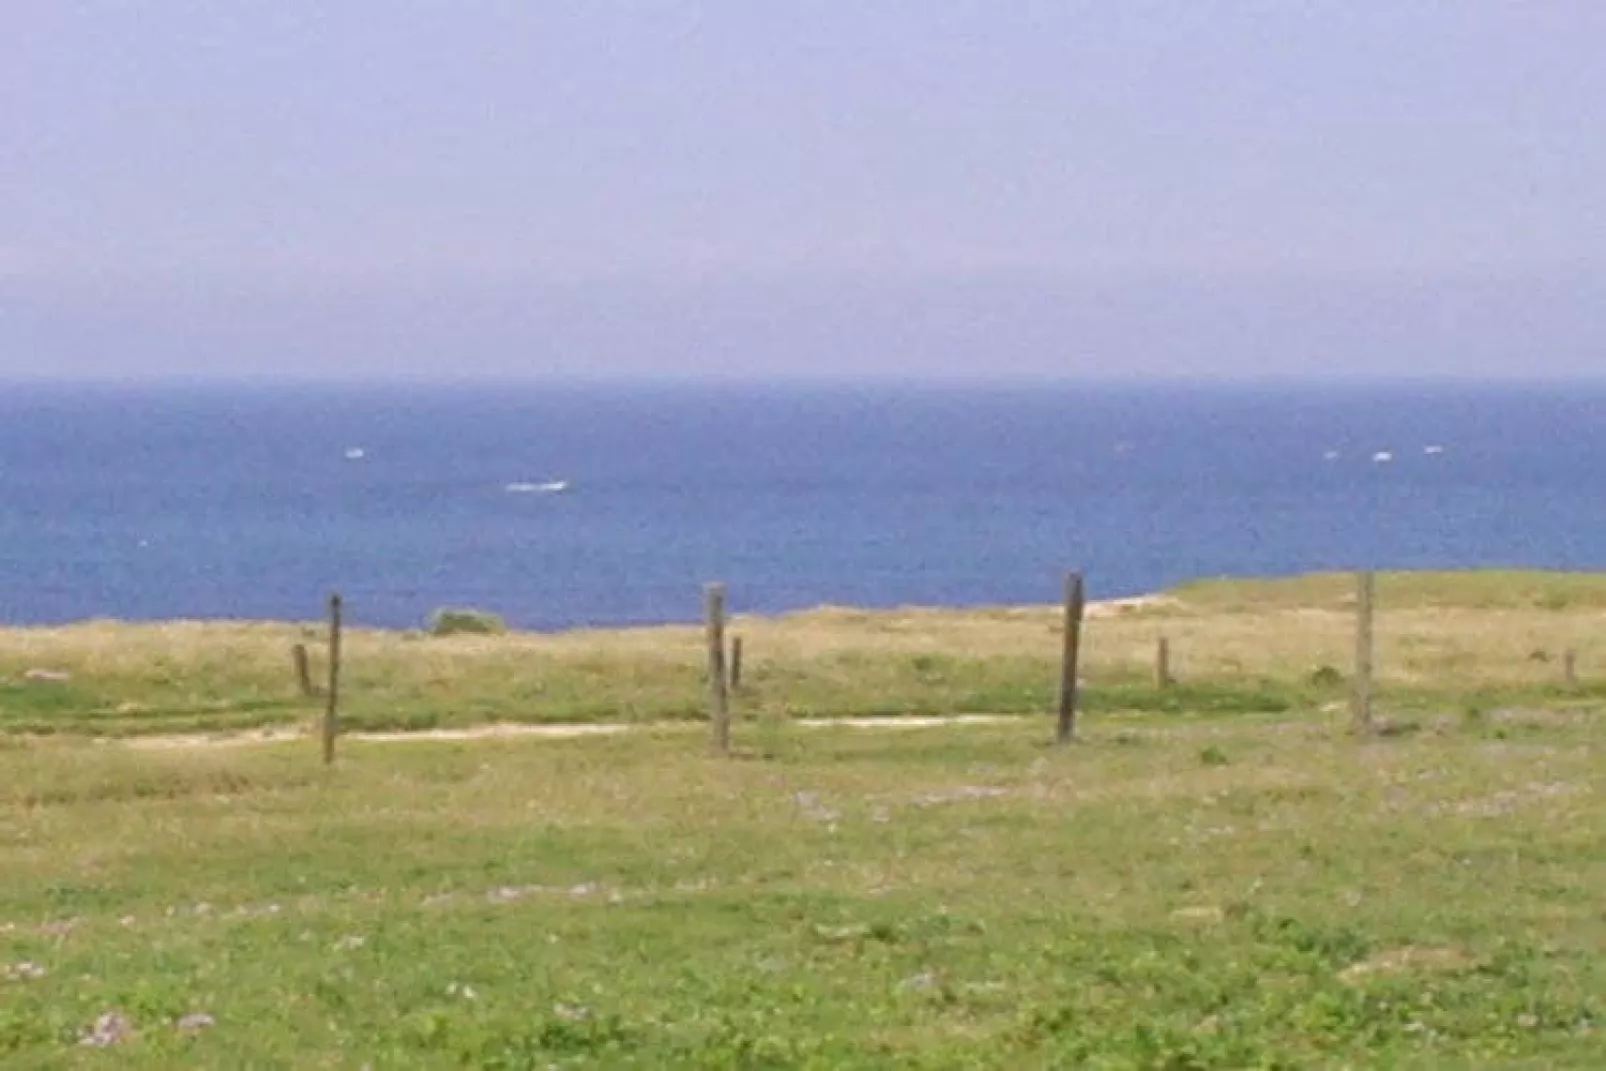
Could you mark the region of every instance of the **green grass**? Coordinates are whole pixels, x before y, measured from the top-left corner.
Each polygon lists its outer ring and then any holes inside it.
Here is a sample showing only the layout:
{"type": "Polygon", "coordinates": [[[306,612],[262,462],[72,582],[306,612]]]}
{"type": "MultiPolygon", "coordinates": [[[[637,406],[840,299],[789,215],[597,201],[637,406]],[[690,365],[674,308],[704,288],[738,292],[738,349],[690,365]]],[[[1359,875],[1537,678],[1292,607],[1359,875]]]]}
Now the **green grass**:
{"type": "Polygon", "coordinates": [[[1360,743],[1320,715],[1090,716],[1082,744],[1052,750],[1046,717],[1010,725],[899,731],[742,726],[739,758],[714,760],[694,727],[570,741],[347,744],[333,770],[320,767],[310,744],[151,750],[60,739],[0,740],[0,1066],[31,1067],[915,1068],[1598,1067],[1606,1063],[1606,808],[1600,722],[1581,712],[1487,713],[1426,720],[1416,734],[1360,743]],[[109,1053],[77,1044],[98,1015],[124,1014],[135,1036],[109,1053]],[[174,1023],[199,1012],[213,1023],[189,1036],[174,1023]]]}
{"type": "Polygon", "coordinates": [[[464,608],[440,608],[431,616],[429,632],[436,637],[461,634],[498,635],[508,631],[505,620],[499,615],[486,611],[464,608]]]}
{"type": "MultiPolygon", "coordinates": [[[[347,635],[342,710],[348,728],[413,729],[488,723],[673,722],[704,717],[703,640],[700,628],[683,626],[565,633],[443,636],[355,629],[347,635]]],[[[93,622],[64,628],[0,630],[0,734],[149,735],[304,725],[316,717],[323,701],[299,697],[289,650],[298,641],[312,648],[315,675],[323,675],[322,634],[317,626],[216,623],[128,624],[93,622]],[[28,670],[67,672],[67,681],[27,681],[28,670]]],[[[872,612],[828,608],[774,619],[738,618],[731,628],[745,639],[744,686],[735,698],[738,715],[758,719],[911,713],[1038,713],[1053,704],[1060,646],[1059,612],[1046,606],[948,611],[912,609],[872,612]]],[[[1342,704],[1353,650],[1349,577],[1310,577],[1284,581],[1207,582],[1184,587],[1165,600],[1133,608],[1103,608],[1086,623],[1084,670],[1088,708],[1100,712],[1257,714],[1317,710],[1342,704]],[[1155,642],[1168,636],[1178,688],[1156,689],[1151,680],[1155,642]]],[[[1379,578],[1378,697],[1386,710],[1415,717],[1465,708],[1594,705],[1606,694],[1606,651],[1598,621],[1606,600],[1606,576],[1538,573],[1386,574],[1379,578]],[[1582,686],[1563,688],[1561,664],[1566,650],[1576,651],[1582,686]]],[[[350,605],[347,614],[360,627],[361,605],[350,605]]]]}

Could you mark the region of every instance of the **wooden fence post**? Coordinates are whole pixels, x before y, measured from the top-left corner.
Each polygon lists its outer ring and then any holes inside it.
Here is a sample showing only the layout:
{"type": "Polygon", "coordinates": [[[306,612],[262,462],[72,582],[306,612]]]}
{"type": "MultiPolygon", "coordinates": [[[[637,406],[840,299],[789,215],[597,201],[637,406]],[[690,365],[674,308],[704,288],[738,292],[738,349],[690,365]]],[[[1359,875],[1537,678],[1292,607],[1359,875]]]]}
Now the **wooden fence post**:
{"type": "Polygon", "coordinates": [[[1372,702],[1373,693],[1375,581],[1372,571],[1361,571],[1357,576],[1355,665],[1351,703],[1352,724],[1355,731],[1369,736],[1374,730],[1372,702]]]}
{"type": "Polygon", "coordinates": [[[714,751],[719,754],[728,754],[730,747],[730,717],[727,673],[725,663],[725,614],[726,598],[725,585],[718,583],[711,583],[705,586],[705,609],[710,717],[714,751]]]}
{"type": "Polygon", "coordinates": [[[337,593],[329,597],[328,673],[327,700],[322,727],[323,758],[326,765],[334,762],[336,738],[338,733],[339,678],[341,659],[342,621],[342,597],[337,593]]]}
{"type": "Polygon", "coordinates": [[[296,643],[291,650],[300,694],[304,698],[311,698],[316,696],[317,690],[312,681],[308,653],[304,643],[296,643]]]}
{"type": "Polygon", "coordinates": [[[739,634],[731,639],[731,647],[729,673],[729,687],[732,692],[738,691],[741,686],[743,663],[743,639],[739,634]]]}
{"type": "Polygon", "coordinates": [[[1059,745],[1069,744],[1075,737],[1078,696],[1078,670],[1080,647],[1080,637],[1085,607],[1084,581],[1081,572],[1067,573],[1065,580],[1063,643],[1056,740],[1059,745]]]}
{"type": "Polygon", "coordinates": [[[1576,651],[1568,648],[1563,655],[1563,677],[1566,688],[1573,689],[1578,688],[1577,663],[1576,651]]]}
{"type": "Polygon", "coordinates": [[[1172,682],[1172,677],[1170,667],[1170,644],[1167,636],[1162,635],[1157,639],[1155,662],[1155,687],[1162,690],[1168,688],[1172,682]]]}

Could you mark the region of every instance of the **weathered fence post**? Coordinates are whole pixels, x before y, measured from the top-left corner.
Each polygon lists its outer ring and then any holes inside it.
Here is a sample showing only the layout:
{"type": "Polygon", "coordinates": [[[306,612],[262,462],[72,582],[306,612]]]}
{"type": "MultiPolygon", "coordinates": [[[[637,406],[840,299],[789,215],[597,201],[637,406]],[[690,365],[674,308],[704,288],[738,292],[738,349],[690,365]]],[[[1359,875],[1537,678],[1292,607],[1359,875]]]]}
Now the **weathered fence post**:
{"type": "Polygon", "coordinates": [[[1081,572],[1067,573],[1065,580],[1063,642],[1056,741],[1061,745],[1071,742],[1075,735],[1078,697],[1078,668],[1080,648],[1080,637],[1085,607],[1084,581],[1081,572]]]}
{"type": "Polygon", "coordinates": [[[1172,678],[1170,666],[1170,645],[1168,636],[1162,635],[1158,637],[1156,646],[1154,679],[1156,688],[1162,690],[1168,688],[1172,682],[1172,678]]]}
{"type": "Polygon", "coordinates": [[[1576,689],[1579,683],[1577,673],[1577,659],[1576,652],[1572,649],[1567,649],[1563,655],[1563,677],[1565,686],[1570,689],[1576,689]]]}
{"type": "Polygon", "coordinates": [[[1370,570],[1357,573],[1356,604],[1356,632],[1355,665],[1351,703],[1352,726],[1360,734],[1370,735],[1374,729],[1372,704],[1373,692],[1375,578],[1370,570]]]}
{"type": "Polygon", "coordinates": [[[709,701],[713,748],[717,754],[728,754],[730,746],[730,717],[727,673],[725,663],[725,586],[719,583],[711,583],[705,586],[705,611],[708,669],[709,701]]]}
{"type": "Polygon", "coordinates": [[[311,698],[317,695],[317,691],[311,677],[309,658],[305,643],[296,643],[291,650],[300,694],[304,698],[311,698]]]}
{"type": "Polygon", "coordinates": [[[337,593],[329,597],[328,672],[327,700],[322,727],[323,758],[326,765],[334,761],[336,740],[338,729],[339,678],[341,659],[342,621],[342,597],[337,593]]]}
{"type": "Polygon", "coordinates": [[[730,650],[729,683],[730,690],[734,692],[740,690],[743,667],[743,638],[739,635],[732,637],[730,650]]]}

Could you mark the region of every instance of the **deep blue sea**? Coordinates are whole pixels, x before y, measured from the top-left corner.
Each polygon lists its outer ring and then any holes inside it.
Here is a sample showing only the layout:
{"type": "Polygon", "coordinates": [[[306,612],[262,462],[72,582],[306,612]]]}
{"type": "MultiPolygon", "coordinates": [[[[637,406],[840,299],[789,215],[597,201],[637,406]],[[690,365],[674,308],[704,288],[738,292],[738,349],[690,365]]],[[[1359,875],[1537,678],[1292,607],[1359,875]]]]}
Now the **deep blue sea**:
{"type": "Polygon", "coordinates": [[[440,605],[489,608],[528,628],[697,619],[703,582],[727,581],[736,611],[781,611],[823,604],[1000,604],[1056,601],[1065,569],[1083,568],[1096,598],[1146,592],[1202,575],[1281,575],[1316,569],[1505,566],[1606,569],[1606,389],[1546,387],[1235,388],[519,387],[493,388],[4,388],[0,396],[0,619],[19,624],[101,617],[317,619],[328,591],[343,592],[351,619],[370,626],[419,626],[440,605]],[[564,492],[507,489],[567,480],[564,492]]]}

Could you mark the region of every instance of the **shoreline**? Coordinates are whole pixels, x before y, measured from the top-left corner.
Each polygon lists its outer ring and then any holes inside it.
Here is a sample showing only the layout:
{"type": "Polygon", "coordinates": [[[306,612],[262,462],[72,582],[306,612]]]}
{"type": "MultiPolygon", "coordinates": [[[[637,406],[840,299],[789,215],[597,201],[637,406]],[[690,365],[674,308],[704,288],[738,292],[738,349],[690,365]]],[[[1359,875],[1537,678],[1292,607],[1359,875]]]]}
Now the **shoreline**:
{"type": "MultiPolygon", "coordinates": [[[[1606,608],[1606,569],[1569,569],[1498,565],[1453,569],[1374,569],[1374,575],[1396,606],[1495,610],[1516,609],[1606,608]]],[[[1287,574],[1198,576],[1161,590],[1087,600],[1083,613],[1090,621],[1154,612],[1268,609],[1345,609],[1353,604],[1355,571],[1346,569],[1287,574]]],[[[983,619],[1062,614],[1061,603],[1045,601],[1028,603],[920,604],[860,605],[825,602],[785,611],[733,611],[726,616],[727,627],[749,623],[771,626],[852,620],[983,619]]],[[[322,615],[297,619],[207,616],[121,618],[107,615],[44,622],[0,621],[0,633],[40,635],[114,630],[192,630],[203,628],[239,632],[283,633],[290,630],[323,631],[327,619],[322,615]]],[[[585,621],[553,627],[524,627],[511,623],[500,633],[476,634],[551,638],[702,630],[700,617],[655,620],[585,621]]],[[[427,616],[411,625],[370,624],[363,622],[361,599],[345,598],[346,632],[414,638],[432,636],[427,616]]],[[[448,603],[436,608],[464,610],[506,618],[493,607],[448,603]]]]}
{"type": "MultiPolygon", "coordinates": [[[[880,618],[993,616],[1062,613],[1062,606],[1047,602],[1031,604],[983,604],[964,606],[917,604],[871,607],[824,603],[803,609],[775,613],[739,612],[727,616],[727,627],[747,622],[781,623],[817,619],[857,617],[880,618]]],[[[323,619],[284,619],[215,617],[126,618],[104,616],[45,623],[0,622],[0,633],[49,633],[112,629],[175,629],[214,628],[245,631],[322,630],[327,626],[323,619]]],[[[497,636],[561,636],[703,629],[703,623],[694,619],[658,622],[585,624],[555,629],[528,629],[511,626],[499,633],[460,633],[456,635],[490,638],[497,636]]],[[[1108,618],[1150,610],[1175,609],[1183,604],[1175,594],[1161,592],[1087,601],[1083,607],[1086,619],[1108,618]]],[[[415,627],[369,626],[350,616],[349,603],[344,631],[405,636],[431,636],[427,624],[415,627]]]]}

